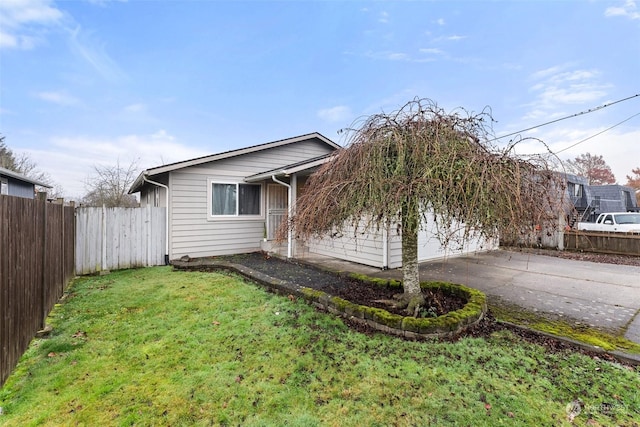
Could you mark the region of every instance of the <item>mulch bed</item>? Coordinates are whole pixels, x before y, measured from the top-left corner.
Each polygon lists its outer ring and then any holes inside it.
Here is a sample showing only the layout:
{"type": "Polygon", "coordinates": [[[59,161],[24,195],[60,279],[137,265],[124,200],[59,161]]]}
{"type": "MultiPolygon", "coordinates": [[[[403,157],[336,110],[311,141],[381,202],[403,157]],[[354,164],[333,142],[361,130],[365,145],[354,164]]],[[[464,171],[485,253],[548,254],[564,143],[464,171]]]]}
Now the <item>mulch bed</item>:
{"type": "MultiPolygon", "coordinates": [[[[355,304],[384,309],[394,314],[405,315],[404,309],[393,307],[394,294],[402,293],[402,289],[396,287],[367,284],[357,280],[341,276],[304,264],[284,260],[261,253],[251,253],[218,258],[240,264],[275,278],[327,293],[349,301],[355,304]]],[[[429,311],[438,316],[463,308],[466,303],[464,299],[438,291],[425,291],[424,295],[426,302],[424,310],[429,311]]]]}
{"type": "MultiPolygon", "coordinates": [[[[382,308],[398,314],[405,314],[401,309],[394,309],[379,301],[393,299],[393,295],[401,291],[395,288],[373,285],[350,279],[304,264],[284,260],[261,253],[250,253],[216,258],[240,264],[275,278],[325,292],[333,296],[337,296],[357,304],[382,308]]],[[[487,337],[496,331],[508,329],[526,341],[540,345],[553,352],[576,351],[592,357],[624,363],[611,354],[592,351],[563,340],[559,340],[541,333],[498,322],[489,312],[478,324],[457,336],[446,338],[444,340],[455,341],[463,337],[487,337]]],[[[611,255],[570,253],[550,250],[534,250],[537,254],[607,263],[631,265],[640,265],[640,257],[631,257],[611,255]]],[[[454,297],[449,298],[442,295],[433,295],[436,299],[429,305],[434,306],[442,306],[445,310],[438,310],[438,315],[461,308],[466,302],[454,297]]],[[[345,318],[345,323],[361,333],[370,334],[379,332],[360,322],[355,322],[345,318]]]]}

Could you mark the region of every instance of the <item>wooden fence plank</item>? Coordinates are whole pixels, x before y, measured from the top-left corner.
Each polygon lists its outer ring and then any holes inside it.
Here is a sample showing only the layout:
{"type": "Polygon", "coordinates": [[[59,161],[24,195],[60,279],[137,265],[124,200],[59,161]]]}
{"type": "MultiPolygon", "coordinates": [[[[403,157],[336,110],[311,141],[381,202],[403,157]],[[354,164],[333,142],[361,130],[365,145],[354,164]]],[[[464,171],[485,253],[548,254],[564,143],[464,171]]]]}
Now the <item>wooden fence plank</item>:
{"type": "Polygon", "coordinates": [[[143,208],[83,208],[76,209],[76,274],[81,275],[92,274],[105,271],[147,266],[164,265],[165,232],[166,210],[162,208],[147,207],[143,208]]]}
{"type": "Polygon", "coordinates": [[[0,386],[4,383],[35,334],[44,324],[46,317],[62,295],[66,286],[74,275],[74,233],[75,225],[73,209],[49,203],[43,200],[36,200],[10,196],[0,196],[0,386]]]}

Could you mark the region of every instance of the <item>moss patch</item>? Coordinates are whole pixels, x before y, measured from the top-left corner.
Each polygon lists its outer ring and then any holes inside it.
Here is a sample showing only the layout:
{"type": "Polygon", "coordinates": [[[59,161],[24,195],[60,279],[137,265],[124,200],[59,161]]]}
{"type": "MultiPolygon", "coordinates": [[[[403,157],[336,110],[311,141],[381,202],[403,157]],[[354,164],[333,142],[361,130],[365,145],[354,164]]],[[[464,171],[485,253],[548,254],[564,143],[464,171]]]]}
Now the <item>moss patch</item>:
{"type": "MultiPolygon", "coordinates": [[[[452,311],[441,316],[429,318],[422,318],[406,317],[391,313],[383,309],[359,305],[338,297],[327,298],[323,292],[307,289],[303,289],[302,293],[307,299],[325,305],[329,308],[346,315],[364,319],[380,326],[379,329],[391,328],[393,333],[401,334],[405,331],[423,335],[444,335],[458,332],[468,325],[472,324],[481,319],[486,312],[487,306],[485,293],[461,285],[445,282],[422,282],[421,286],[423,290],[438,289],[458,297],[466,301],[465,306],[458,310],[452,311]]],[[[352,273],[347,277],[372,285],[397,288],[402,291],[401,281],[375,278],[360,274],[352,273]]]]}
{"type": "Polygon", "coordinates": [[[605,331],[584,325],[578,325],[559,319],[555,319],[550,315],[532,312],[516,305],[507,303],[501,300],[496,301],[492,301],[489,308],[498,321],[504,321],[527,327],[539,331],[576,340],[591,345],[597,346],[607,351],[618,350],[630,353],[640,354],[640,345],[628,340],[619,334],[605,331]]]}

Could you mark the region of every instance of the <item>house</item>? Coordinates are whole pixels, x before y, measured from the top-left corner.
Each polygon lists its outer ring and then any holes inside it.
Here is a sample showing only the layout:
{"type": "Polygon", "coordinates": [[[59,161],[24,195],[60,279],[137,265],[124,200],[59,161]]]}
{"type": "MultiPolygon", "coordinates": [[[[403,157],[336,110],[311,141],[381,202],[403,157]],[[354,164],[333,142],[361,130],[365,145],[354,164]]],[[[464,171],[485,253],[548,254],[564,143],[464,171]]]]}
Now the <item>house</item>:
{"type": "Polygon", "coordinates": [[[593,197],[594,212],[592,216],[595,220],[600,213],[607,212],[621,212],[637,210],[637,201],[635,197],[635,190],[631,187],[615,184],[610,185],[606,185],[590,186],[590,191],[593,197]]]}
{"type": "Polygon", "coordinates": [[[261,250],[261,242],[273,239],[277,228],[284,217],[299,187],[321,160],[341,147],[317,132],[304,135],[160,166],[143,170],[131,186],[129,193],[140,193],[141,206],[153,206],[168,207],[167,259],[177,259],[184,256],[199,257],[245,253],[261,250]]]}
{"type": "MultiPolygon", "coordinates": [[[[390,230],[353,235],[336,236],[311,242],[297,242],[290,233],[285,248],[274,243],[275,233],[290,209],[294,209],[296,199],[307,179],[319,166],[330,160],[331,154],[341,147],[317,132],[147,169],[136,178],[129,191],[130,194],[139,193],[141,206],[165,206],[168,212],[166,260],[172,260],[187,256],[194,258],[254,252],[259,250],[276,251],[291,257],[303,258],[310,254],[322,254],[383,268],[401,267],[401,237],[390,230]]],[[[454,254],[434,243],[431,235],[426,231],[421,237],[421,260],[454,254]]],[[[492,248],[487,243],[477,241],[455,249],[456,253],[483,248],[492,248]]]]}
{"type": "Polygon", "coordinates": [[[20,197],[34,199],[36,192],[36,186],[47,188],[51,188],[51,186],[29,178],[19,173],[0,167],[0,194],[20,197]]]}
{"type": "Polygon", "coordinates": [[[569,225],[573,227],[576,222],[594,222],[600,213],[607,212],[621,212],[638,210],[637,202],[634,196],[635,192],[633,188],[627,186],[615,184],[607,185],[589,185],[587,178],[576,175],[565,173],[567,185],[567,195],[571,203],[571,208],[575,210],[569,217],[569,225]]]}

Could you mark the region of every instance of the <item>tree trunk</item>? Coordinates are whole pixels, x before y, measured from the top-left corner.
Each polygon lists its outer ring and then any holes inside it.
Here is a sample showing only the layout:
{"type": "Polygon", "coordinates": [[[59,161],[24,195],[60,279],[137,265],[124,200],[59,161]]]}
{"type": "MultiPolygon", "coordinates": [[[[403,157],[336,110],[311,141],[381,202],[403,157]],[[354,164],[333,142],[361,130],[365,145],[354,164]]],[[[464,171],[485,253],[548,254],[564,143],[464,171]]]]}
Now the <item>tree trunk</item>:
{"type": "Polygon", "coordinates": [[[419,215],[417,205],[414,201],[406,201],[402,214],[402,258],[403,280],[402,284],[404,292],[400,299],[403,305],[406,304],[407,313],[416,316],[420,307],[425,301],[421,291],[419,275],[418,260],[418,243],[419,215]]]}

